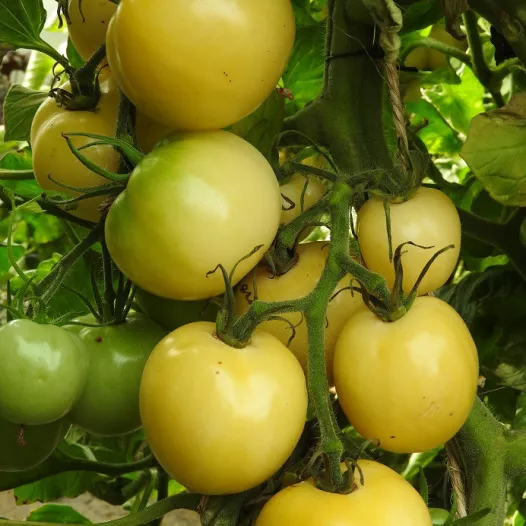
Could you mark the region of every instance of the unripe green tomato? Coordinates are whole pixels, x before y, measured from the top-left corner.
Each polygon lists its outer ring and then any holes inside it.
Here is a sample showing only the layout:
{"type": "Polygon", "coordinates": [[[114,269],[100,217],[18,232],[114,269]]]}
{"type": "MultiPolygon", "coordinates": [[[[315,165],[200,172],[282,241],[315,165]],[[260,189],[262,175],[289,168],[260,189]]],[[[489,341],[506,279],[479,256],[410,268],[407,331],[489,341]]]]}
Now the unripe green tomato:
{"type": "Polygon", "coordinates": [[[86,347],[78,336],[54,325],[41,325],[28,320],[15,320],[0,328],[0,406],[0,417],[16,424],[33,425],[42,425],[59,420],[67,414],[79,399],[85,386],[88,375],[89,359],[86,347]]]}
{"type": "Polygon", "coordinates": [[[44,462],[53,452],[67,431],[67,425],[61,420],[40,426],[22,426],[0,419],[0,472],[16,472],[28,470],[44,462]]]}
{"type": "MultiPolygon", "coordinates": [[[[147,359],[153,349],[166,334],[165,330],[151,320],[141,315],[133,315],[124,323],[117,325],[94,327],[86,327],[80,331],[79,336],[89,350],[90,364],[87,383],[81,397],[69,416],[71,422],[94,434],[106,436],[115,436],[129,433],[141,427],[139,412],[139,390],[142,373],[147,359]]],[[[82,322],[96,324],[95,318],[83,317],[82,322]]],[[[78,326],[70,326],[73,332],[77,331],[78,326]]]]}
{"type": "Polygon", "coordinates": [[[215,321],[217,316],[218,308],[215,304],[210,301],[179,301],[166,299],[152,294],[142,289],[138,289],[135,298],[138,305],[147,316],[169,331],[172,331],[186,324],[198,321],[215,321]]]}
{"type": "Polygon", "coordinates": [[[106,242],[111,256],[121,271],[140,287],[156,295],[177,300],[200,300],[214,297],[225,292],[225,284],[221,271],[212,272],[221,264],[229,273],[237,263],[233,286],[259,262],[272,243],[278,230],[281,211],[281,198],[279,186],[273,169],[259,151],[246,141],[231,133],[222,131],[180,133],[171,135],[141,160],[134,170],[125,189],[112,204],[105,225],[106,242]],[[144,239],[148,239],[148,247],[144,246],[144,239]]]}
{"type": "Polygon", "coordinates": [[[433,526],[441,526],[445,524],[448,519],[450,515],[450,514],[447,510],[436,508],[430,508],[430,513],[432,520],[432,522],[433,526]]]}

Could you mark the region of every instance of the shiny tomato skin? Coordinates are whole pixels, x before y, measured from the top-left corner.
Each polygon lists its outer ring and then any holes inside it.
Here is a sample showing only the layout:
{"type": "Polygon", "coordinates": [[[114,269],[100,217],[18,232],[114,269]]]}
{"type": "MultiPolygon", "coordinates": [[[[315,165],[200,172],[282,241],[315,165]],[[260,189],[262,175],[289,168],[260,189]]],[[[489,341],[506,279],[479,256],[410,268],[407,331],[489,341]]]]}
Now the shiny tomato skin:
{"type": "MultiPolygon", "coordinates": [[[[152,350],[166,334],[165,330],[151,320],[141,315],[131,315],[123,324],[97,327],[85,327],[78,334],[88,350],[90,357],[90,364],[87,383],[79,400],[69,415],[70,422],[93,434],[104,436],[117,436],[133,432],[141,427],[139,412],[139,388],[144,366],[152,350]]],[[[96,324],[95,318],[83,318],[83,323],[96,324]]]]}
{"type": "MultiPolygon", "coordinates": [[[[69,193],[74,196],[79,195],[78,192],[68,190],[53,182],[50,177],[59,183],[79,188],[94,187],[107,184],[108,180],[96,174],[82,164],[71,152],[62,134],[68,132],[91,133],[114,137],[120,95],[113,80],[109,78],[101,83],[101,98],[96,111],[70,111],[57,105],[53,99],[49,98],[41,105],[34,118],[31,130],[31,140],[33,156],[33,167],[36,180],[42,189],[69,193]]],[[[95,146],[81,151],[85,156],[97,164],[112,172],[118,171],[121,156],[110,146],[95,146]]],[[[97,222],[101,215],[98,209],[105,197],[95,197],[77,202],[77,207],[69,212],[73,215],[92,222],[97,222]]],[[[72,142],[78,148],[94,140],[83,137],[72,137],[72,142]]],[[[69,83],[62,87],[69,90],[69,83]]]]}
{"type": "Polygon", "coordinates": [[[0,419],[0,472],[19,472],[31,469],[42,463],[52,454],[67,431],[68,426],[61,420],[40,426],[22,426],[0,419]]]}
{"type": "Polygon", "coordinates": [[[170,475],[192,491],[204,494],[227,494],[241,492],[260,484],[278,470],[292,452],[300,437],[305,423],[307,404],[307,394],[304,374],[296,359],[276,338],[266,332],[257,330],[248,346],[242,349],[230,347],[217,338],[215,324],[208,322],[197,322],[182,327],[171,333],[155,348],[146,365],[141,383],[140,398],[141,417],[149,444],[157,459],[170,475]]]}
{"type": "MultiPolygon", "coordinates": [[[[315,242],[297,245],[297,263],[285,274],[276,277],[266,268],[258,267],[254,273],[250,272],[237,288],[236,297],[238,314],[242,314],[248,310],[249,304],[254,298],[254,278],[259,299],[265,301],[281,301],[298,299],[310,293],[318,282],[325,266],[329,248],[326,242],[315,242]]],[[[363,306],[363,301],[360,293],[343,290],[349,287],[351,282],[350,277],[345,277],[339,283],[327,311],[327,325],[325,331],[325,347],[327,370],[330,382],[332,385],[332,365],[336,340],[348,319],[356,310],[363,306]]],[[[293,333],[289,324],[281,320],[273,320],[261,323],[259,327],[275,336],[292,351],[305,370],[307,366],[308,339],[306,322],[300,313],[287,313],[278,315],[293,324],[296,332],[294,339],[288,343],[293,333]]]]}
{"type": "Polygon", "coordinates": [[[117,8],[115,4],[108,0],[81,0],[81,8],[79,0],[70,0],[68,13],[71,22],[68,26],[68,32],[71,40],[75,48],[79,54],[84,60],[88,60],[99,47],[105,44],[107,28],[109,23],[117,8]]]}
{"type": "Polygon", "coordinates": [[[260,250],[239,264],[233,281],[234,285],[257,264],[273,241],[279,225],[281,195],[274,172],[263,156],[246,141],[228,132],[189,132],[172,136],[143,159],[135,169],[125,190],[112,205],[106,221],[106,239],[110,253],[120,269],[140,287],[155,295],[177,300],[198,300],[211,298],[225,291],[224,279],[220,271],[208,276],[220,263],[230,272],[236,263],[260,245],[260,250]],[[148,250],[143,244],[148,239],[148,250]]]}
{"type": "MultiPolygon", "coordinates": [[[[422,246],[434,247],[428,250],[408,245],[404,246],[402,260],[404,272],[403,288],[405,293],[410,292],[420,273],[435,252],[450,245],[455,246],[439,256],[428,271],[418,289],[420,295],[435,291],[448,280],[455,268],[459,257],[461,240],[461,226],[459,216],[454,204],[444,193],[435,189],[421,187],[412,198],[402,204],[390,204],[391,227],[393,252],[400,244],[410,241],[422,246]]],[[[388,241],[385,214],[382,200],[373,197],[363,205],[358,212],[357,231],[362,256],[368,268],[384,276],[389,287],[393,286],[395,277],[394,266],[389,260],[388,241]]]]}
{"type": "Polygon", "coordinates": [[[360,460],[358,464],[363,475],[363,485],[360,479],[360,472],[356,468],[354,474],[355,490],[347,495],[330,493],[316,488],[312,480],[307,481],[287,487],[270,499],[263,508],[256,522],[256,526],[410,526],[432,526],[430,515],[426,505],[415,489],[400,475],[386,466],[369,460],[360,460]]]}
{"type": "Polygon", "coordinates": [[[218,308],[212,301],[179,301],[166,299],[149,293],[142,289],[138,289],[136,294],[135,299],[143,313],[170,332],[184,325],[197,321],[215,321],[217,316],[218,308]]]}
{"type": "Polygon", "coordinates": [[[107,37],[107,50],[110,67],[115,73],[123,91],[142,113],[172,129],[191,130],[210,130],[224,128],[240,120],[255,110],[271,93],[283,73],[292,49],[295,35],[295,20],[290,0],[268,0],[264,2],[249,0],[235,0],[228,2],[203,2],[199,0],[123,0],[120,4],[110,26],[107,37]]]}
{"type": "Polygon", "coordinates": [[[477,349],[465,323],[452,307],[437,297],[418,297],[406,316],[392,323],[384,323],[365,307],[354,314],[343,329],[337,342],[334,361],[334,379],[339,401],[349,421],[362,436],[380,443],[380,448],[397,453],[412,453],[430,450],[443,444],[454,436],[468,417],[476,395],[479,371],[477,349]]]}
{"type": "Polygon", "coordinates": [[[16,424],[33,425],[44,425],[61,419],[68,413],[78,400],[86,384],[89,364],[89,358],[86,347],[77,336],[53,325],[40,325],[29,320],[22,319],[9,322],[0,329],[0,409],[0,418],[4,419],[16,424]]]}

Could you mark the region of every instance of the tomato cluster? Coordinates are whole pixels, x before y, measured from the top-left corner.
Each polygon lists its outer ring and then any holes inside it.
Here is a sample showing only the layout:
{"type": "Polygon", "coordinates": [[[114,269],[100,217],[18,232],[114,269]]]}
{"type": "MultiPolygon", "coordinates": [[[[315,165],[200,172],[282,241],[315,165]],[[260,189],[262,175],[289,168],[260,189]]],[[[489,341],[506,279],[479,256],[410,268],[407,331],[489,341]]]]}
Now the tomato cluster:
{"type": "MultiPolygon", "coordinates": [[[[330,248],[325,242],[299,243],[287,272],[278,273],[259,263],[274,243],[279,230],[321,200],[331,187],[312,176],[294,173],[280,187],[270,164],[258,150],[237,135],[221,130],[255,110],[271,92],[283,72],[294,41],[294,18],[290,0],[236,0],[227,2],[121,0],[118,7],[106,0],[84,0],[83,18],[71,0],[69,35],[84,59],[105,41],[109,66],[101,83],[101,98],[94,111],[70,112],[49,99],[36,113],[31,136],[36,177],[43,189],[63,190],[65,185],[76,195],[105,183],[74,156],[60,135],[72,130],[114,137],[121,91],[135,104],[137,142],[145,155],[133,170],[125,188],[112,203],[105,219],[105,240],[114,263],[139,287],[135,303],[150,319],[136,314],[120,325],[57,328],[26,321],[11,322],[0,331],[0,361],[9,348],[13,370],[0,370],[0,435],[5,451],[19,451],[21,430],[31,454],[18,463],[16,454],[0,459],[0,470],[26,469],[48,457],[64,433],[63,418],[97,435],[125,434],[143,426],[153,453],[167,472],[191,491],[212,495],[241,492],[258,486],[279,470],[298,444],[307,418],[308,393],[304,371],[309,367],[307,322],[299,311],[264,320],[242,346],[223,339],[214,321],[218,308],[213,299],[235,287],[236,315],[248,312],[254,299],[275,302],[306,298],[321,281],[330,248]],[[60,391],[51,386],[59,373],[68,378],[60,391]],[[37,425],[41,440],[33,445],[37,425]]],[[[438,190],[421,187],[409,200],[389,205],[392,247],[411,241],[402,257],[404,294],[410,294],[430,257],[425,247],[455,247],[439,256],[418,285],[418,296],[407,314],[391,323],[379,318],[365,303],[360,290],[347,274],[338,284],[326,311],[325,350],[327,376],[349,421],[362,436],[393,452],[421,452],[448,441],[465,422],[476,394],[479,361],[474,343],[461,317],[443,301],[428,295],[446,283],[456,267],[460,246],[460,221],[452,201],[438,190]]],[[[360,461],[354,470],[355,490],[346,495],[320,491],[312,480],[282,490],[266,504],[257,522],[259,526],[334,524],[382,524],[431,525],[428,509],[414,489],[396,473],[376,462],[360,461]]],[[[389,287],[395,287],[383,199],[372,197],[358,210],[357,235],[363,265],[384,277],[389,287]]],[[[101,145],[85,149],[86,158],[112,172],[118,171],[120,160],[113,147],[101,145]]],[[[94,223],[101,219],[100,198],[90,198],[71,212],[94,223]]],[[[86,144],[87,138],[73,137],[78,149],[86,144]]],[[[96,326],[94,318],[79,321],[96,326]]],[[[306,164],[323,166],[311,158],[306,164]]],[[[298,243],[310,232],[301,231],[298,243]]]]}

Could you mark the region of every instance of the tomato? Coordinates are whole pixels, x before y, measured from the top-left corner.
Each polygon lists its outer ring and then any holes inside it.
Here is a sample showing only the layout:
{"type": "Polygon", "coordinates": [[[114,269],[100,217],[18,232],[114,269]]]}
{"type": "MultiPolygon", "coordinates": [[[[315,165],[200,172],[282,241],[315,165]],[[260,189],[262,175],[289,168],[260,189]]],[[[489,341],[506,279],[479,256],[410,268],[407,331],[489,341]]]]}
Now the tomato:
{"type": "Polygon", "coordinates": [[[430,508],[430,513],[432,518],[432,522],[433,526],[440,526],[444,525],[447,521],[450,515],[451,514],[447,511],[443,509],[437,508],[430,508]]]}
{"type": "Polygon", "coordinates": [[[268,0],[264,2],[249,0],[232,0],[228,2],[203,2],[199,0],[151,0],[147,2],[122,0],[108,30],[107,41],[108,61],[124,92],[141,112],[173,129],[196,130],[207,130],[223,128],[235,123],[254,111],[272,93],[286,66],[293,46],[295,34],[295,20],[290,0],[268,0]]]}
{"type": "MultiPolygon", "coordinates": [[[[147,359],[153,349],[166,334],[165,330],[149,319],[139,315],[129,316],[125,323],[117,325],[96,327],[87,327],[80,331],[79,336],[89,351],[90,363],[87,383],[82,395],[69,416],[71,422],[96,435],[113,436],[129,433],[141,427],[139,412],[139,389],[142,373],[147,359]]],[[[95,319],[84,318],[85,323],[96,324],[95,319]]]]}
{"type": "Polygon", "coordinates": [[[320,200],[327,190],[326,185],[319,179],[313,176],[306,176],[298,173],[293,175],[288,181],[281,186],[281,192],[283,196],[281,217],[280,224],[284,225],[289,223],[304,211],[310,208],[320,200]],[[290,202],[294,203],[293,207],[290,202]]]}
{"type": "MultiPolygon", "coordinates": [[[[107,78],[101,85],[101,98],[96,111],[69,111],[63,107],[59,107],[53,99],[49,98],[41,106],[34,117],[31,132],[34,174],[39,185],[42,189],[69,193],[76,196],[79,192],[69,191],[51,181],[50,177],[62,184],[80,188],[100,186],[109,182],[83,165],[71,152],[62,134],[68,132],[91,133],[114,137],[120,96],[112,78],[107,78]]],[[[82,152],[87,158],[110,171],[115,172],[119,169],[120,155],[110,146],[101,145],[88,148],[82,152]]],[[[71,213],[76,216],[96,223],[100,218],[99,206],[106,197],[97,197],[80,201],[71,213]]],[[[94,140],[82,137],[72,137],[72,142],[77,148],[94,140]]],[[[69,83],[62,88],[69,89],[69,83]]]]}
{"type": "Polygon", "coordinates": [[[15,472],[28,470],[44,462],[53,452],[65,434],[67,427],[62,420],[39,426],[22,426],[4,420],[0,420],[0,472],[15,472]]]}
{"type": "Polygon", "coordinates": [[[9,323],[0,329],[0,409],[0,417],[16,424],[39,425],[50,423],[60,419],[67,414],[78,400],[86,383],[88,373],[89,359],[86,347],[77,336],[53,325],[40,325],[28,320],[17,320],[9,323]]]}
{"type": "Polygon", "coordinates": [[[175,135],[144,158],[135,169],[125,190],[111,206],[106,223],[106,241],[113,259],[121,270],[140,287],[159,296],[179,300],[196,300],[214,297],[225,291],[223,276],[218,272],[207,277],[220,263],[230,272],[236,263],[261,244],[261,250],[239,264],[234,281],[234,285],[256,265],[272,242],[278,229],[281,205],[279,186],[272,168],[261,154],[246,141],[228,132],[216,131],[212,132],[191,132],[175,135]]]}
{"type": "Polygon", "coordinates": [[[142,422],[152,451],[165,470],[180,483],[192,491],[204,494],[227,494],[241,492],[260,484],[277,471],[292,452],[303,431],[307,407],[307,394],[304,374],[296,359],[275,337],[263,331],[256,330],[249,345],[242,349],[230,347],[217,338],[215,324],[208,322],[196,322],[179,328],[166,337],[154,350],[145,367],[140,390],[140,406],[142,422]]]}
{"type": "Polygon", "coordinates": [[[218,309],[216,305],[208,301],[191,301],[183,302],[162,298],[149,293],[141,289],[138,289],[135,298],[137,303],[143,312],[150,318],[170,332],[181,326],[196,321],[215,321],[218,309]]]}
{"type": "Polygon", "coordinates": [[[357,468],[354,472],[355,490],[347,495],[330,493],[316,488],[312,480],[307,481],[287,487],[271,498],[263,508],[256,522],[256,526],[428,526],[432,525],[430,515],[426,505],[416,490],[400,475],[386,466],[369,460],[360,460],[358,464],[363,474],[363,485],[357,468]]]}
{"type": "MultiPolygon", "coordinates": [[[[274,277],[269,269],[258,268],[255,273],[255,283],[258,294],[258,298],[264,301],[280,301],[297,299],[305,296],[313,290],[320,278],[325,265],[328,253],[328,244],[324,242],[314,242],[299,245],[297,251],[298,260],[294,267],[285,274],[274,277]]],[[[343,289],[350,287],[350,278],[346,277],[341,280],[336,289],[337,294],[329,304],[327,312],[327,325],[325,333],[325,350],[329,382],[332,382],[332,367],[334,348],[336,340],[345,324],[354,311],[363,306],[361,293],[343,289]]],[[[288,313],[278,315],[295,326],[296,333],[294,338],[288,346],[300,362],[305,370],[307,365],[308,341],[307,327],[305,321],[300,313],[288,313]]],[[[248,310],[249,304],[246,293],[241,289],[245,287],[250,296],[250,300],[254,300],[254,273],[249,273],[238,288],[236,295],[238,313],[242,314],[248,310]]],[[[286,346],[292,335],[292,330],[289,324],[281,320],[273,320],[261,323],[260,328],[276,336],[286,346]]]]}
{"type": "Polygon", "coordinates": [[[116,11],[117,7],[114,3],[108,0],[69,0],[69,10],[68,10],[71,22],[68,26],[69,35],[75,48],[84,60],[88,60],[97,49],[105,43],[107,28],[110,20],[116,11]]]}
{"type": "MultiPolygon", "coordinates": [[[[440,288],[448,279],[454,270],[459,257],[461,238],[461,226],[458,213],[450,198],[438,190],[421,187],[410,200],[400,204],[391,204],[390,210],[393,251],[401,244],[410,241],[423,246],[433,246],[428,250],[406,245],[402,259],[404,273],[403,286],[404,292],[409,293],[424,267],[435,252],[450,245],[455,247],[440,255],[430,268],[419,287],[418,293],[422,295],[440,288]]],[[[383,202],[377,198],[372,198],[362,206],[358,214],[357,230],[360,247],[364,261],[370,269],[383,275],[386,279],[389,287],[393,286],[395,277],[394,266],[389,260],[387,232],[383,202]]]]}
{"type": "Polygon", "coordinates": [[[145,153],[151,152],[156,144],[167,136],[173,129],[157,122],[137,110],[136,117],[136,134],[138,145],[141,151],[145,153]]]}
{"type": "Polygon", "coordinates": [[[334,378],[339,401],[350,422],[363,437],[378,441],[383,449],[399,453],[410,453],[430,450],[443,444],[454,436],[468,417],[476,395],[478,376],[478,359],[476,346],[464,322],[454,309],[442,300],[432,297],[419,297],[405,316],[392,323],[384,323],[365,307],[354,314],[343,329],[337,341],[334,360],[334,378]]]}

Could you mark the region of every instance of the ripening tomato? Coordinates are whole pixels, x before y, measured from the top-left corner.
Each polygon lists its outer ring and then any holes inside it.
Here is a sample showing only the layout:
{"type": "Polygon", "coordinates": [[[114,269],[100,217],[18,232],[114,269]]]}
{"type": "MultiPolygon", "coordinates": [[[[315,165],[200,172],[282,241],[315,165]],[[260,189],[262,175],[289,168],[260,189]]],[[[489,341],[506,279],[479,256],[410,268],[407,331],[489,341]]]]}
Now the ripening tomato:
{"type": "Polygon", "coordinates": [[[261,249],[238,265],[234,281],[234,285],[257,264],[273,241],[279,225],[281,198],[278,184],[273,171],[266,159],[249,143],[227,131],[191,132],[175,134],[145,157],[134,170],[126,189],[111,206],[106,223],[106,239],[111,256],[123,273],[140,287],[158,296],[179,300],[195,300],[211,298],[224,292],[225,285],[221,272],[206,276],[221,263],[229,273],[236,263],[260,245],[261,249]],[[148,240],[148,246],[145,250],[144,240],[148,240]]]}
{"type": "Polygon", "coordinates": [[[86,347],[78,337],[61,328],[51,325],[41,325],[24,319],[12,321],[0,329],[0,414],[1,418],[17,424],[34,425],[42,425],[59,420],[67,414],[78,400],[87,381],[89,358],[86,347]]]}
{"type": "MultiPolygon", "coordinates": [[[[109,136],[115,136],[118,108],[120,95],[112,78],[108,78],[101,83],[101,97],[96,111],[70,111],[57,105],[54,99],[48,98],[38,110],[32,123],[31,138],[34,175],[41,189],[63,192],[76,196],[80,193],[68,190],[53,182],[50,178],[62,184],[81,188],[101,186],[110,182],[93,172],[79,161],[70,150],[62,134],[69,132],[91,133],[109,136]]],[[[112,172],[119,168],[120,156],[111,146],[99,145],[82,150],[83,154],[93,162],[112,172]]],[[[69,212],[73,215],[96,223],[100,218],[99,206],[105,197],[95,197],[77,202],[77,207],[69,212]]],[[[82,137],[72,137],[72,142],[78,148],[94,140],[82,137]]],[[[71,88],[69,83],[61,87],[67,90],[71,88]]]]}
{"type": "Polygon", "coordinates": [[[105,44],[107,28],[110,20],[118,7],[111,0],[70,0],[68,12],[71,22],[68,26],[68,33],[75,48],[83,59],[88,60],[99,47],[105,44]]]}
{"type": "MultiPolygon", "coordinates": [[[[136,430],[141,426],[139,411],[139,387],[144,366],[152,350],[166,334],[165,330],[148,318],[138,315],[128,316],[127,322],[117,325],[94,327],[86,327],[77,334],[86,346],[90,357],[90,363],[87,382],[80,398],[69,415],[70,422],[96,435],[111,436],[123,435],[136,430]]],[[[84,317],[83,323],[96,324],[95,318],[84,317]]],[[[73,332],[77,332],[77,326],[73,326],[73,332]]]]}
{"type": "Polygon", "coordinates": [[[215,324],[208,322],[196,322],[177,329],[160,342],[149,358],[144,371],[140,391],[140,408],[142,421],[151,449],[160,463],[172,477],[192,491],[204,494],[227,494],[245,491],[263,482],[281,467],[295,447],[304,427],[307,407],[307,394],[304,374],[296,359],[275,337],[257,329],[248,346],[241,349],[230,347],[217,337],[215,324]]]}
{"type": "Polygon", "coordinates": [[[136,294],[135,299],[141,310],[150,318],[167,330],[172,331],[184,325],[197,321],[215,321],[217,316],[218,308],[212,301],[179,301],[166,299],[149,293],[142,289],[138,289],[136,294]]]}
{"type": "Polygon", "coordinates": [[[194,130],[207,130],[223,128],[235,123],[254,111],[269,95],[275,87],[285,68],[293,46],[295,31],[294,16],[290,0],[232,0],[228,2],[203,2],[199,0],[156,0],[144,1],[122,0],[110,25],[107,37],[108,61],[123,91],[141,112],[173,129],[194,130]]]}
{"type": "Polygon", "coordinates": [[[23,426],[9,422],[4,420],[0,420],[0,472],[16,472],[28,470],[44,462],[53,452],[67,431],[67,427],[62,420],[39,426],[23,426]]]}
{"type": "Polygon", "coordinates": [[[387,466],[368,460],[360,460],[358,464],[363,475],[363,485],[358,468],[354,472],[355,490],[348,494],[335,494],[317,489],[312,479],[283,489],[270,499],[263,508],[256,522],[256,526],[411,526],[432,526],[430,515],[427,507],[417,491],[401,476],[387,466]]]}
{"type": "Polygon", "coordinates": [[[368,439],[379,441],[380,447],[386,450],[399,453],[410,453],[426,451],[441,445],[453,437],[465,422],[471,410],[476,394],[479,371],[477,349],[468,329],[460,316],[446,302],[434,297],[418,297],[405,317],[391,323],[383,322],[365,307],[354,314],[343,329],[337,341],[334,360],[334,378],[339,401],[350,422],[361,435],[368,439]]]}
{"type": "MultiPolygon", "coordinates": [[[[405,246],[402,261],[404,273],[403,286],[404,293],[409,293],[426,264],[435,252],[450,245],[454,245],[453,249],[448,250],[437,258],[425,276],[418,289],[420,295],[434,291],[443,286],[454,270],[459,257],[461,238],[461,227],[459,215],[452,201],[439,190],[421,187],[412,198],[402,204],[390,204],[392,241],[393,251],[401,244],[410,241],[422,246],[434,247],[428,250],[408,245],[405,246]]],[[[389,287],[393,286],[395,278],[394,265],[389,261],[388,240],[385,214],[382,199],[372,198],[364,204],[358,213],[357,232],[362,256],[368,268],[383,275],[386,279],[389,287]]]]}
{"type": "MultiPolygon", "coordinates": [[[[307,295],[313,290],[320,278],[326,262],[329,246],[324,242],[314,242],[299,245],[297,249],[297,263],[285,274],[275,277],[269,269],[257,268],[255,274],[250,272],[237,289],[236,296],[238,314],[242,314],[248,310],[249,304],[254,298],[254,283],[255,283],[259,299],[265,301],[281,301],[298,299],[307,295]]],[[[332,366],[335,343],[343,327],[353,313],[364,304],[360,292],[353,292],[349,289],[351,282],[350,277],[346,277],[341,280],[336,289],[335,294],[329,304],[326,317],[325,344],[327,371],[330,383],[332,384],[332,366]]],[[[293,333],[291,326],[284,320],[273,320],[261,323],[260,328],[274,335],[292,351],[305,370],[307,365],[308,339],[306,322],[300,313],[285,313],[278,316],[294,324],[296,333],[293,339],[288,343],[293,333]]]]}

